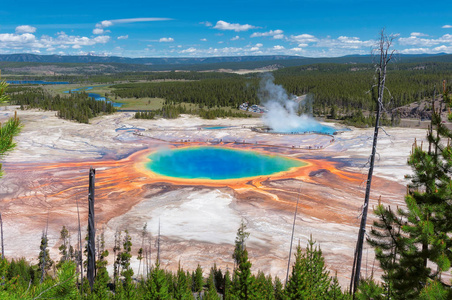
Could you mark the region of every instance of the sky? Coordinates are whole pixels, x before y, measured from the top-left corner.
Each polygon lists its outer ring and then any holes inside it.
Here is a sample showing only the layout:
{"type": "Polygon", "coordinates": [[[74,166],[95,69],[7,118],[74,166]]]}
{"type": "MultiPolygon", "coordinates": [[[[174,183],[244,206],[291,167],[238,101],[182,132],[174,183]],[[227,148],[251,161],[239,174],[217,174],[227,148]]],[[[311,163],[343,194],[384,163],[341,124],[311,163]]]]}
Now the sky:
{"type": "Polygon", "coordinates": [[[423,1],[323,0],[239,0],[220,0],[210,1],[190,0],[144,1],[128,0],[94,1],[78,0],[72,1],[16,0],[1,2],[0,7],[0,54],[27,53],[43,54],[142,57],[196,57],[262,55],[292,55],[310,57],[333,57],[356,54],[370,54],[382,30],[394,37],[393,47],[401,54],[452,53],[452,0],[423,1]]]}

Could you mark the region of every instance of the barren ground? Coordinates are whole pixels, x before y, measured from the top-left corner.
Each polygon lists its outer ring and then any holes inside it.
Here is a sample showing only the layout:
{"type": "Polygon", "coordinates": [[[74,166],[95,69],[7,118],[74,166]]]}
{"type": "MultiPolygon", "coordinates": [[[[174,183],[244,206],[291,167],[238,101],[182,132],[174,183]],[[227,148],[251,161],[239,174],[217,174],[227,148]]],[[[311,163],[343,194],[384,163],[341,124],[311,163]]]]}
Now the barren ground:
{"type": "MultiPolygon", "coordinates": [[[[294,246],[299,242],[304,247],[310,235],[321,246],[329,271],[337,273],[344,289],[348,286],[367,174],[366,163],[371,150],[373,129],[355,129],[339,134],[334,138],[317,135],[274,135],[252,132],[249,127],[263,124],[259,119],[222,119],[210,121],[188,116],[173,120],[134,120],[131,113],[120,113],[94,119],[88,126],[55,118],[55,112],[29,111],[17,111],[25,127],[16,139],[17,148],[2,159],[5,175],[0,181],[1,208],[4,225],[6,257],[25,257],[35,263],[38,256],[41,235],[48,218],[51,255],[54,260],[58,260],[59,232],[65,224],[72,235],[72,244],[76,245],[77,221],[77,200],[80,207],[82,227],[86,229],[88,171],[90,166],[96,167],[96,220],[99,231],[104,231],[111,262],[114,237],[116,230],[128,230],[133,239],[133,265],[137,274],[139,264],[136,255],[141,243],[140,231],[145,223],[152,236],[152,262],[156,257],[155,239],[160,221],[161,231],[161,261],[165,268],[176,269],[179,263],[185,269],[194,270],[199,262],[206,272],[215,263],[222,268],[233,268],[232,256],[235,235],[240,223],[243,219],[251,235],[247,244],[253,271],[259,270],[285,278],[293,216],[297,198],[299,203],[294,246]],[[168,148],[199,144],[219,145],[236,148],[242,148],[300,158],[310,162],[310,166],[291,173],[241,180],[231,180],[222,182],[174,180],[157,176],[143,170],[146,154],[162,147],[168,148]],[[201,127],[208,126],[233,126],[222,130],[206,130],[201,127]],[[136,136],[133,127],[146,129],[136,136]]],[[[406,191],[404,177],[410,170],[406,163],[414,139],[424,140],[425,129],[386,128],[387,135],[380,131],[377,160],[371,196],[371,208],[381,195],[382,202],[401,206],[406,191]]],[[[373,263],[373,250],[365,246],[363,275],[370,274],[373,263]]],[[[0,110],[0,121],[6,120],[18,108],[11,107],[0,110]]],[[[369,228],[373,218],[370,211],[369,228]]]]}

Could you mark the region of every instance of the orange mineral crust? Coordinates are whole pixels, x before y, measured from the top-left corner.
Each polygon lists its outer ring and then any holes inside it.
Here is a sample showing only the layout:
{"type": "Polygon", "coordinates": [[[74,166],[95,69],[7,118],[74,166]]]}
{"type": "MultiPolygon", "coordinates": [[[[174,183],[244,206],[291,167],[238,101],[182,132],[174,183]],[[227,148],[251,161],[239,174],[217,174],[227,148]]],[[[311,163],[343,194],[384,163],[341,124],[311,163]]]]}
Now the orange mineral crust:
{"type": "MultiPolygon", "coordinates": [[[[148,223],[151,232],[155,236],[158,225],[153,223],[162,218],[163,235],[162,262],[168,269],[177,269],[178,259],[185,260],[184,266],[188,269],[195,268],[199,262],[206,268],[215,260],[220,267],[232,267],[231,251],[237,225],[242,217],[247,220],[252,237],[248,246],[253,255],[253,267],[275,275],[283,276],[294,209],[298,200],[299,222],[303,224],[298,227],[296,236],[306,238],[311,234],[328,249],[324,251],[328,263],[342,276],[349,273],[353,253],[354,233],[364,192],[365,175],[342,169],[344,164],[327,158],[305,158],[305,152],[286,148],[255,146],[239,146],[231,144],[220,147],[252,150],[264,154],[279,155],[303,161],[306,165],[268,176],[223,180],[188,179],[174,178],[158,175],[145,167],[151,153],[158,150],[160,146],[148,147],[119,160],[107,159],[52,163],[6,163],[3,184],[2,201],[4,218],[9,226],[15,226],[19,238],[28,241],[37,247],[23,250],[18,244],[11,245],[11,255],[35,257],[39,249],[39,236],[49,217],[49,233],[53,238],[54,251],[57,256],[59,230],[65,224],[75,237],[77,225],[77,202],[81,213],[82,224],[86,223],[87,211],[88,171],[91,166],[96,169],[95,207],[97,227],[106,233],[107,245],[113,245],[114,231],[128,229],[136,241],[140,241],[140,231],[144,223],[148,223]],[[335,231],[341,226],[347,254],[339,253],[328,245],[335,240],[330,233],[335,231]],[[191,231],[187,225],[198,222],[200,227],[193,232],[205,232],[202,236],[186,237],[191,231]],[[215,224],[225,221],[226,233],[215,232],[215,224]],[[200,210],[204,212],[195,220],[182,221],[200,210]],[[223,205],[211,213],[205,211],[211,205],[223,205]],[[225,237],[216,243],[212,235],[225,237]],[[36,229],[27,232],[29,225],[36,229]],[[211,214],[219,214],[209,221],[211,214]]],[[[375,176],[373,184],[372,203],[376,202],[379,195],[386,199],[392,199],[404,193],[404,186],[375,176]]],[[[181,145],[167,145],[171,149],[181,145]]]]}

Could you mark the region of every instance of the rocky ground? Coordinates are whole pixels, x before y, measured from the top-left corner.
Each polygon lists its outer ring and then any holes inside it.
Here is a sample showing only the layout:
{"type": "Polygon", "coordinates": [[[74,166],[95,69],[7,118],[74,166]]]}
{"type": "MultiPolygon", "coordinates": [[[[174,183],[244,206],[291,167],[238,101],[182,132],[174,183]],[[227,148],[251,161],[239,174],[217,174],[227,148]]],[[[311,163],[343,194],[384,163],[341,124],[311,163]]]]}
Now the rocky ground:
{"type": "MultiPolygon", "coordinates": [[[[295,245],[299,242],[303,247],[311,235],[322,248],[329,271],[337,272],[343,287],[347,286],[352,266],[352,262],[367,174],[367,163],[371,149],[373,129],[352,129],[334,137],[315,135],[278,135],[252,132],[250,127],[263,125],[259,119],[232,119],[204,120],[191,116],[184,116],[175,120],[134,120],[131,113],[119,113],[94,119],[90,124],[79,124],[56,118],[54,112],[18,111],[24,127],[17,140],[17,148],[2,159],[5,174],[0,181],[0,204],[4,225],[6,257],[25,257],[36,262],[42,232],[48,222],[52,259],[58,259],[59,233],[62,225],[67,225],[72,235],[72,243],[76,245],[77,215],[77,201],[80,209],[83,225],[86,229],[88,171],[91,166],[96,168],[96,220],[99,230],[105,233],[107,248],[112,249],[116,230],[128,230],[133,237],[133,265],[137,274],[139,264],[135,256],[141,244],[141,230],[146,223],[151,236],[152,262],[156,256],[155,240],[160,223],[162,265],[169,269],[176,269],[179,263],[186,269],[192,270],[199,264],[206,270],[214,263],[223,268],[233,269],[232,253],[235,235],[242,219],[251,235],[247,245],[254,271],[259,270],[285,278],[294,210],[299,198],[299,212],[295,229],[295,245]],[[175,180],[159,177],[143,169],[148,152],[165,147],[169,148],[200,144],[247,149],[299,158],[309,162],[309,166],[290,173],[243,180],[231,180],[223,182],[175,180]],[[224,126],[228,128],[208,130],[205,126],[224,126]]],[[[410,170],[406,163],[414,139],[421,140],[426,136],[423,129],[388,128],[380,134],[371,201],[371,208],[381,195],[381,202],[403,206],[403,198],[406,191],[404,177],[410,170]]],[[[366,246],[364,254],[364,272],[369,275],[373,264],[373,250],[366,246]]],[[[6,120],[18,108],[10,107],[0,111],[0,121],[6,120]]]]}

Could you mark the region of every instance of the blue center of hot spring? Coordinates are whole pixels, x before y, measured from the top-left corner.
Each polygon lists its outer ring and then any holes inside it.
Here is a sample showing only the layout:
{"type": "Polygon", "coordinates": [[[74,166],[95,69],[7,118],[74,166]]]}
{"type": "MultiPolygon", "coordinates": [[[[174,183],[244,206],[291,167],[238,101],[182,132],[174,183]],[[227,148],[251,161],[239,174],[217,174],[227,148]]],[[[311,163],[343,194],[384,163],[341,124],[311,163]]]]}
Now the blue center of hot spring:
{"type": "Polygon", "coordinates": [[[147,163],[147,168],[155,173],[166,176],[188,179],[208,179],[215,180],[234,179],[269,175],[288,170],[295,167],[301,167],[307,163],[297,160],[278,156],[262,154],[252,151],[239,150],[215,147],[192,147],[172,150],[154,152],[148,157],[151,161],[147,163]]]}

